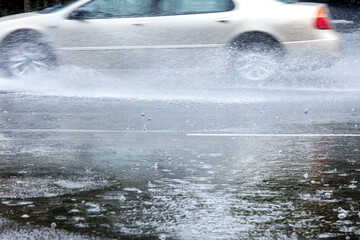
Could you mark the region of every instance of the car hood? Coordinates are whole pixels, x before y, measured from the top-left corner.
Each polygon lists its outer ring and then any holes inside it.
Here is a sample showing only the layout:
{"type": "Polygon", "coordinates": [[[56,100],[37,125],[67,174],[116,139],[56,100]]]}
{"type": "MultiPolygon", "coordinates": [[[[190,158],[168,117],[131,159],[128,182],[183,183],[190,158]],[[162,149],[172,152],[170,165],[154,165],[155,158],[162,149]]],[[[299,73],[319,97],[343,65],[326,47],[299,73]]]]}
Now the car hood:
{"type": "Polygon", "coordinates": [[[28,13],[24,13],[18,14],[2,17],[0,18],[0,22],[2,22],[12,20],[21,19],[30,17],[34,16],[39,15],[39,14],[35,12],[32,12],[28,13]]]}

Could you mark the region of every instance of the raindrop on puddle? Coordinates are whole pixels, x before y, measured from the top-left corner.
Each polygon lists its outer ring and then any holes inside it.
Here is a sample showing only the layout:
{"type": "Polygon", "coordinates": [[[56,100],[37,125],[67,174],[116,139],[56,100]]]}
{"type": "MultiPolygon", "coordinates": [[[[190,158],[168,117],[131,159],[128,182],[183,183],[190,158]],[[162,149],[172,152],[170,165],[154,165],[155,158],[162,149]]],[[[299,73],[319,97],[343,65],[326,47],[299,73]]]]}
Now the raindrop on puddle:
{"type": "Polygon", "coordinates": [[[343,219],[345,219],[348,215],[348,211],[345,210],[341,208],[339,208],[338,211],[339,211],[338,218],[342,220],[343,219]]]}

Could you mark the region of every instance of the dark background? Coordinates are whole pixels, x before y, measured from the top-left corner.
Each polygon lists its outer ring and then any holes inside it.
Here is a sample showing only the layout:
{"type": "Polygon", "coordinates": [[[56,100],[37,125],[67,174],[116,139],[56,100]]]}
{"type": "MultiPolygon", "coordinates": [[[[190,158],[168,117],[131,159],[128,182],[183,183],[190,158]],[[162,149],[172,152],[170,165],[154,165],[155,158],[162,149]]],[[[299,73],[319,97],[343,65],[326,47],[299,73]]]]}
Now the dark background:
{"type": "Polygon", "coordinates": [[[0,0],[0,16],[2,16],[30,11],[36,11],[53,5],[58,4],[69,1],[70,0],[0,0]]]}

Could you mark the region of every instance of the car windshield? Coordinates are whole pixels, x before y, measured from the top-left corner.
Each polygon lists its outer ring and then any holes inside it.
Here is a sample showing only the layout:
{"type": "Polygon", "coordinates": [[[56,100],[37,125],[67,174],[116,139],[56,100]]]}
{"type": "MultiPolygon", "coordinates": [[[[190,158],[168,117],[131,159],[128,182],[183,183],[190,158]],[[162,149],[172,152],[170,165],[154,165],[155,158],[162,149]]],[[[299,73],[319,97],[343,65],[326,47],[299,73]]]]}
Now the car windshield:
{"type": "Polygon", "coordinates": [[[69,6],[70,5],[78,1],[79,0],[72,0],[65,2],[65,3],[52,6],[44,9],[38,12],[40,13],[44,13],[44,14],[57,12],[58,11],[69,6]]]}

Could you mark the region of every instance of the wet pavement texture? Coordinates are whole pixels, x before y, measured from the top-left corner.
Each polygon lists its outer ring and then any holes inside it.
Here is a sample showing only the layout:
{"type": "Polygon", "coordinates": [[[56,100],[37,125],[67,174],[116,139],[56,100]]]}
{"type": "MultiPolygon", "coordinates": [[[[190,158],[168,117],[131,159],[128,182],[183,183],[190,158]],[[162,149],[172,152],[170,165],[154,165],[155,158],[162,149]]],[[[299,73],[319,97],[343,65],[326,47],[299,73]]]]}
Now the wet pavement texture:
{"type": "Polygon", "coordinates": [[[0,212],[0,239],[359,239],[360,233],[359,179],[360,175],[360,112],[359,29],[342,32],[346,42],[346,55],[330,68],[311,72],[292,73],[281,77],[283,80],[260,87],[246,86],[226,80],[222,75],[186,73],[180,69],[169,75],[161,72],[105,76],[92,71],[75,69],[55,71],[48,76],[34,76],[23,79],[0,79],[0,212]]]}
{"type": "Polygon", "coordinates": [[[190,101],[141,101],[131,100],[41,96],[5,92],[0,94],[1,110],[0,134],[1,184],[0,197],[1,235],[3,239],[18,239],[27,236],[37,239],[131,239],[135,238],[148,239],[334,239],[342,238],[358,239],[360,232],[360,214],[358,181],[360,174],[359,132],[358,94],[341,96],[330,102],[310,92],[305,100],[240,103],[205,103],[190,101]],[[217,136],[188,135],[196,133],[237,133],[260,134],[244,136],[217,136]],[[289,135],[294,133],[315,135],[289,135]]]}

